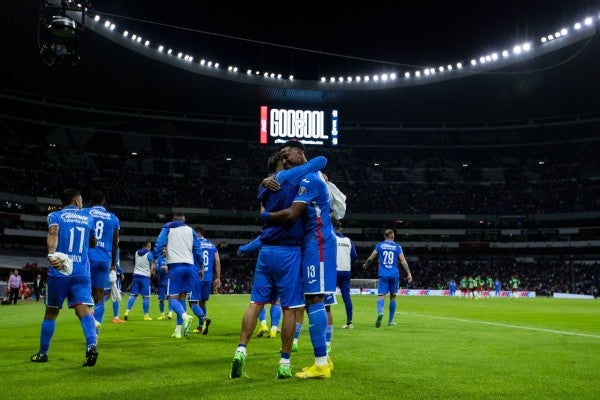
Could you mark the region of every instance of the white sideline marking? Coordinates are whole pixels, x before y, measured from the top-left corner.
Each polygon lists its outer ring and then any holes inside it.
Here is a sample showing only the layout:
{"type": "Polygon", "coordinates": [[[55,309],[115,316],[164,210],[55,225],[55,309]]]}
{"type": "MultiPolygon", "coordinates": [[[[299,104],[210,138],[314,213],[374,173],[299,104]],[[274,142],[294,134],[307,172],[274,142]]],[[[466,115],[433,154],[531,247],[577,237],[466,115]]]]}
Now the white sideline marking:
{"type": "Polygon", "coordinates": [[[399,314],[414,316],[424,317],[447,320],[462,322],[481,324],[519,329],[537,331],[567,335],[586,337],[600,339],[600,335],[597,335],[555,330],[540,328],[529,327],[516,325],[505,324],[490,322],[469,320],[456,318],[445,317],[411,313],[401,312],[396,312],[399,314]]]}

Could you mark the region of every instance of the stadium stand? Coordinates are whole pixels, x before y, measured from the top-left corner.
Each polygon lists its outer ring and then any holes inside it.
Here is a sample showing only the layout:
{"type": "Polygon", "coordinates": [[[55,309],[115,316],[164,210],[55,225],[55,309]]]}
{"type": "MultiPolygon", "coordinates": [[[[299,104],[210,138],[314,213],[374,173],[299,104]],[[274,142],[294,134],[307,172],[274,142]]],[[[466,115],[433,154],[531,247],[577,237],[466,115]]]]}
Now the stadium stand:
{"type": "MultiPolygon", "coordinates": [[[[524,288],[547,296],[556,291],[597,295],[600,254],[600,165],[596,154],[600,154],[600,119],[593,115],[560,120],[471,126],[433,124],[380,131],[364,126],[336,148],[309,147],[309,155],[325,155],[330,160],[325,172],[347,196],[346,233],[354,239],[361,259],[366,258],[385,227],[393,227],[409,258],[414,274],[414,287],[441,288],[450,279],[473,273],[498,276],[506,282],[511,273],[519,273],[524,288]]],[[[18,110],[0,120],[4,142],[0,150],[0,228],[0,255],[23,257],[26,275],[43,271],[43,265],[28,262],[43,253],[46,213],[58,205],[57,195],[65,187],[77,187],[88,197],[95,190],[106,191],[110,208],[122,219],[122,257],[126,262],[142,239],[154,236],[176,207],[185,209],[189,223],[201,223],[220,246],[223,256],[223,292],[246,292],[251,285],[254,260],[235,259],[234,248],[253,239],[260,229],[255,198],[257,184],[266,173],[265,160],[275,147],[256,144],[256,127],[245,121],[197,119],[177,115],[140,117],[139,112],[99,112],[97,107],[86,108],[64,123],[44,105],[34,106],[38,118],[24,118],[18,110]]],[[[354,277],[368,279],[375,277],[356,268],[354,277]]]]}

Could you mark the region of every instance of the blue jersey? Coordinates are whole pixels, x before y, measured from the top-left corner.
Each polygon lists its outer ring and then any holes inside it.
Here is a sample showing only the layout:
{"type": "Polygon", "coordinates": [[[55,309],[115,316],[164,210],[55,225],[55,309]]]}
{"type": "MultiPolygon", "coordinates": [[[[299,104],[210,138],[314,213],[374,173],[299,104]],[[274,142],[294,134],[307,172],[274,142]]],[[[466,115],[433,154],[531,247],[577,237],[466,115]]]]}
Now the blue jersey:
{"type": "Polygon", "coordinates": [[[391,240],[387,240],[377,244],[375,248],[378,254],[379,266],[379,277],[399,277],[398,259],[399,255],[403,253],[402,247],[397,243],[391,240]]]}
{"type": "Polygon", "coordinates": [[[450,293],[450,294],[454,294],[457,288],[457,285],[456,281],[452,280],[451,279],[448,283],[448,289],[450,293]]]}
{"type": "MultiPolygon", "coordinates": [[[[300,246],[303,236],[303,229],[301,220],[297,219],[292,225],[280,225],[266,222],[262,227],[260,239],[263,244],[273,245],[294,246],[300,246]]],[[[259,190],[258,200],[260,201],[266,211],[270,212],[285,209],[291,205],[297,190],[297,186],[288,182],[283,182],[281,186],[280,190],[274,192],[262,187],[259,190]]]]}
{"type": "Polygon", "coordinates": [[[90,261],[97,261],[110,263],[113,243],[113,234],[120,229],[119,219],[112,213],[108,211],[102,206],[94,206],[90,208],[85,208],[81,211],[87,213],[94,219],[94,227],[97,243],[94,248],[89,249],[89,257],[90,261]]]}
{"type": "Polygon", "coordinates": [[[204,275],[202,280],[205,281],[212,282],[213,278],[214,270],[215,254],[219,254],[216,246],[206,238],[200,238],[201,256],[202,265],[204,266],[204,275]]]}
{"type": "Polygon", "coordinates": [[[285,170],[280,171],[277,173],[276,180],[280,184],[287,181],[293,184],[297,185],[300,181],[304,175],[310,172],[316,172],[324,168],[327,164],[327,159],[323,156],[318,156],[301,165],[285,170]]]}
{"type": "MultiPolygon", "coordinates": [[[[337,241],[330,214],[330,199],[329,190],[321,172],[312,172],[305,175],[299,184],[298,191],[294,201],[306,203],[307,207],[302,215],[302,219],[305,233],[302,248],[302,255],[301,266],[303,290],[305,295],[314,294],[328,294],[335,293],[337,273],[336,268],[337,241]]],[[[332,298],[326,296],[327,300],[332,298]]]]}
{"type": "Polygon", "coordinates": [[[161,285],[167,285],[169,277],[168,274],[168,270],[166,270],[162,267],[166,267],[167,265],[166,259],[161,255],[156,259],[156,269],[158,276],[158,284],[161,285]]]}
{"type": "MultiPolygon", "coordinates": [[[[92,217],[75,206],[67,206],[58,211],[50,213],[47,218],[48,227],[58,225],[58,242],[56,251],[66,254],[73,262],[73,270],[71,276],[85,275],[89,277],[90,271],[88,256],[89,242],[91,237],[95,237],[94,225],[92,217]]],[[[65,276],[54,268],[50,268],[48,275],[54,277],[63,277],[65,276]]]]}
{"type": "Polygon", "coordinates": [[[260,236],[256,238],[251,242],[238,248],[237,252],[243,255],[248,255],[260,250],[263,244],[261,243],[260,236]]]}
{"type": "MultiPolygon", "coordinates": [[[[261,202],[266,212],[277,211],[288,208],[292,203],[297,193],[297,186],[301,178],[307,173],[313,171],[317,171],[325,166],[327,162],[326,158],[321,156],[302,165],[286,170],[282,170],[276,173],[276,181],[281,185],[281,189],[274,192],[267,189],[262,186],[259,187],[258,200],[261,202]]],[[[302,243],[304,232],[301,219],[297,219],[291,226],[287,225],[279,225],[268,223],[263,225],[260,237],[261,243],[269,245],[296,246],[302,243]]]]}
{"type": "MultiPolygon", "coordinates": [[[[329,248],[333,247],[337,249],[337,241],[330,214],[330,205],[329,190],[325,181],[320,172],[312,172],[305,175],[301,181],[294,202],[303,202],[307,204],[307,207],[302,218],[304,223],[304,249],[316,246],[320,249],[329,248]]],[[[335,266],[336,261],[334,258],[333,262],[335,266]]]]}

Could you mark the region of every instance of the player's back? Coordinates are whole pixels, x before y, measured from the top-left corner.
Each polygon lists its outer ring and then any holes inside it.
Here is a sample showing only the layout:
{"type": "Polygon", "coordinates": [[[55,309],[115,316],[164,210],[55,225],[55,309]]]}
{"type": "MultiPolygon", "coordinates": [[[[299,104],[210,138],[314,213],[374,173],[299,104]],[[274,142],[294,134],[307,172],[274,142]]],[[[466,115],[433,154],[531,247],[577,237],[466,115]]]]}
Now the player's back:
{"type": "Polygon", "coordinates": [[[200,238],[200,246],[202,257],[202,261],[204,268],[204,272],[203,281],[212,281],[213,274],[215,261],[215,255],[218,251],[216,246],[212,242],[205,238],[200,238]]]}
{"type": "Polygon", "coordinates": [[[403,253],[401,246],[397,243],[391,240],[386,240],[377,244],[376,249],[378,254],[379,262],[379,276],[394,276],[399,273],[398,264],[398,260],[399,254],[403,253]]]}
{"type": "MultiPolygon", "coordinates": [[[[301,244],[304,232],[302,222],[300,217],[289,226],[267,223],[263,225],[260,237],[261,243],[265,245],[297,246],[301,244]]],[[[274,192],[262,187],[259,190],[258,199],[264,207],[265,211],[272,212],[288,208],[292,203],[297,193],[297,186],[292,183],[286,181],[281,183],[281,189],[274,192]]]]}
{"type": "MultiPolygon", "coordinates": [[[[88,256],[90,236],[94,236],[93,229],[93,221],[92,217],[75,206],[67,206],[60,210],[53,212],[48,215],[48,226],[58,225],[58,243],[56,251],[66,254],[73,262],[73,267],[72,276],[81,275],[89,275],[90,272],[88,260],[88,256]]],[[[50,276],[61,276],[63,275],[54,268],[50,268],[49,273],[50,276]]]]}
{"type": "Polygon", "coordinates": [[[163,225],[163,230],[159,236],[155,250],[158,248],[163,249],[159,243],[166,244],[167,250],[166,256],[168,265],[178,263],[193,265],[194,263],[194,247],[197,243],[197,236],[192,228],[180,221],[173,221],[163,225]],[[167,235],[163,236],[163,231],[167,235]]]}
{"type": "Polygon", "coordinates": [[[110,262],[113,243],[113,237],[115,230],[119,230],[119,221],[115,214],[106,210],[103,206],[95,206],[88,208],[84,208],[82,212],[87,213],[94,219],[94,227],[97,243],[95,247],[89,250],[89,257],[91,261],[110,262]]]}

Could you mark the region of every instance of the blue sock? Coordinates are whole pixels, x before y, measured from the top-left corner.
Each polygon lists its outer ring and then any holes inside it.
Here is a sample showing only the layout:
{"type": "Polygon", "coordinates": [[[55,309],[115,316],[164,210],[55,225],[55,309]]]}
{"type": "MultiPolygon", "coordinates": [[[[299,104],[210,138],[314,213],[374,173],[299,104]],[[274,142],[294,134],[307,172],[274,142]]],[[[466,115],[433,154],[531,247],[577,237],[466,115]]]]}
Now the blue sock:
{"type": "Polygon", "coordinates": [[[162,315],[164,312],[164,300],[160,300],[159,303],[159,310],[162,315]]]}
{"type": "Polygon", "coordinates": [[[95,345],[97,336],[96,334],[95,319],[91,313],[83,317],[82,317],[80,322],[81,324],[86,341],[87,346],[95,345]]]}
{"type": "Polygon", "coordinates": [[[394,319],[394,317],[396,309],[396,300],[394,299],[395,300],[390,300],[389,309],[389,322],[392,322],[394,319]]]}
{"type": "Polygon", "coordinates": [[[327,325],[326,329],[325,330],[325,335],[326,343],[330,343],[332,335],[333,327],[332,325],[327,325]]]}
{"type": "Polygon", "coordinates": [[[295,325],[295,329],[294,338],[297,339],[298,339],[301,332],[303,328],[303,324],[297,322],[295,325]]]}
{"type": "Polygon", "coordinates": [[[271,326],[278,326],[281,320],[282,313],[282,309],[280,304],[275,304],[271,306],[270,310],[271,326]]]}
{"type": "Polygon", "coordinates": [[[143,310],[145,315],[149,313],[150,298],[148,297],[143,297],[143,310]]]}
{"type": "Polygon", "coordinates": [[[342,291],[342,296],[345,307],[346,314],[347,318],[347,322],[348,322],[352,321],[353,315],[353,307],[351,298],[349,293],[349,289],[348,287],[348,291],[342,291]]]}
{"type": "Polygon", "coordinates": [[[128,300],[127,310],[131,310],[137,297],[138,296],[131,296],[128,300]]]}
{"type": "Polygon", "coordinates": [[[199,320],[201,324],[205,317],[205,316],[202,310],[197,303],[194,303],[191,308],[194,313],[199,319],[199,320]]]}
{"type": "Polygon", "coordinates": [[[98,322],[102,323],[105,310],[104,301],[102,301],[94,306],[94,317],[98,322]]]}
{"type": "Polygon", "coordinates": [[[175,298],[171,298],[173,299],[169,299],[169,304],[171,308],[177,315],[177,320],[179,326],[183,320],[180,321],[181,315],[185,312],[185,308],[184,308],[179,300],[175,298]]]}
{"type": "Polygon", "coordinates": [[[44,319],[41,326],[40,343],[40,350],[43,354],[47,354],[56,328],[56,320],[48,320],[44,319]]]}
{"type": "Polygon", "coordinates": [[[260,322],[264,320],[266,320],[266,311],[264,306],[259,313],[258,317],[258,321],[260,322]]]}
{"type": "Polygon", "coordinates": [[[120,306],[120,302],[113,302],[112,307],[113,305],[113,318],[117,318],[119,315],[120,306]]]}
{"type": "Polygon", "coordinates": [[[382,297],[378,297],[377,302],[377,312],[378,314],[382,314],[383,313],[384,303],[384,298],[382,297]]]}
{"type": "Polygon", "coordinates": [[[319,303],[313,304],[307,307],[307,311],[309,319],[309,331],[315,357],[323,357],[327,355],[326,346],[325,333],[327,325],[327,314],[325,308],[324,303],[320,302],[319,303]]]}

